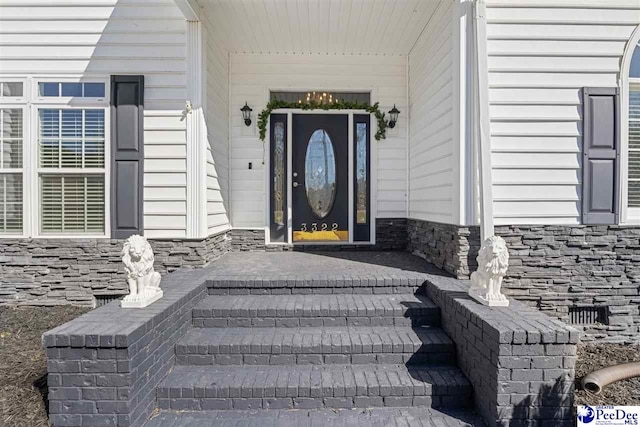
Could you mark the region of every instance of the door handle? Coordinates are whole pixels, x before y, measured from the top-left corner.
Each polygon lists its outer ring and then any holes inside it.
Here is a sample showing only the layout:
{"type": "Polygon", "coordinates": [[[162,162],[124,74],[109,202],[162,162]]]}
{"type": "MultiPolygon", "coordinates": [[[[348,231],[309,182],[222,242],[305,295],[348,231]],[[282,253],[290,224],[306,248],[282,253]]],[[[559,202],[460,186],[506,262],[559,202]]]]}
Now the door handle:
{"type": "Polygon", "coordinates": [[[293,182],[293,186],[294,188],[298,187],[299,184],[297,182],[293,182]]]}

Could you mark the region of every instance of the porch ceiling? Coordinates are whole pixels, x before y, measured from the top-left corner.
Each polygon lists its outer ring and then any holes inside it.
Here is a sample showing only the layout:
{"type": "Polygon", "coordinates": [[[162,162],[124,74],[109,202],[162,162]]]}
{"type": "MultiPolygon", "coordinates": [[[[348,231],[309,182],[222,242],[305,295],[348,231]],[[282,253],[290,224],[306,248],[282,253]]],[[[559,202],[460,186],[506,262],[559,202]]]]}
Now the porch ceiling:
{"type": "Polygon", "coordinates": [[[442,2],[437,0],[197,0],[206,11],[206,25],[210,26],[209,30],[231,53],[271,53],[356,54],[407,55],[434,13],[442,2]]]}

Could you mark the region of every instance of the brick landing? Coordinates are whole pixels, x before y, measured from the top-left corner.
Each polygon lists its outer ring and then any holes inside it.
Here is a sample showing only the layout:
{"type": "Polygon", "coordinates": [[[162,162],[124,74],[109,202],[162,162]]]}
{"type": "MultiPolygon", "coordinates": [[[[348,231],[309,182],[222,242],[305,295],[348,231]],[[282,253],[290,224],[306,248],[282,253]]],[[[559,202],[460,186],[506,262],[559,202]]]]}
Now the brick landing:
{"type": "Polygon", "coordinates": [[[420,289],[430,276],[451,277],[422,259],[402,252],[249,252],[247,253],[229,253],[211,269],[207,282],[210,294],[258,294],[275,293],[279,294],[364,293],[412,293],[420,289]]]}

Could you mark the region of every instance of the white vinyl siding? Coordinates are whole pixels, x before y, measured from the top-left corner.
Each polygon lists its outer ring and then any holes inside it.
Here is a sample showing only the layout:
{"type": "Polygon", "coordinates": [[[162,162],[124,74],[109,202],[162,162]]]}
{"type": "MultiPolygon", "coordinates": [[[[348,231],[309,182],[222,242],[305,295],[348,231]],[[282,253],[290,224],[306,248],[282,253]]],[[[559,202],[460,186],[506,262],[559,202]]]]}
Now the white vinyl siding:
{"type": "Polygon", "coordinates": [[[58,0],[36,1],[0,0],[0,81],[3,75],[15,77],[35,76],[81,77],[85,80],[106,79],[111,75],[145,75],[145,114],[144,137],[145,141],[144,210],[145,236],[155,238],[184,238],[186,234],[186,195],[185,160],[186,138],[185,122],[181,120],[187,94],[186,63],[186,23],[184,17],[172,0],[155,0],[151,2],[136,0],[58,0]]]}
{"type": "Polygon", "coordinates": [[[144,126],[144,220],[145,236],[151,238],[186,238],[186,199],[187,195],[186,160],[186,122],[181,111],[145,110],[144,126]]]}
{"type": "Polygon", "coordinates": [[[379,102],[381,110],[388,111],[395,103],[401,112],[396,128],[388,130],[387,139],[377,142],[377,168],[371,172],[377,181],[377,218],[406,217],[407,181],[406,171],[407,153],[406,57],[395,56],[335,55],[231,54],[231,138],[230,182],[232,223],[233,227],[264,228],[267,187],[263,160],[267,154],[255,126],[257,116],[268,102],[269,90],[287,90],[298,91],[323,89],[338,91],[372,91],[372,102],[379,102]],[[240,110],[246,101],[253,110],[253,122],[251,130],[245,127],[240,110]],[[252,169],[247,168],[251,161],[252,169]]]}
{"type": "Polygon", "coordinates": [[[203,12],[203,38],[206,51],[205,56],[206,71],[205,76],[206,85],[205,116],[207,143],[206,173],[207,199],[207,235],[215,234],[229,228],[229,115],[229,52],[221,45],[220,34],[215,32],[214,24],[209,20],[209,16],[203,12]]]}
{"type": "Polygon", "coordinates": [[[454,99],[454,53],[452,37],[452,12],[455,6],[450,2],[442,2],[437,9],[409,55],[410,134],[409,139],[409,218],[447,223],[453,223],[453,198],[458,196],[453,184],[458,159],[454,158],[454,144],[457,144],[454,128],[454,108],[458,108],[454,99]]]}
{"type": "Polygon", "coordinates": [[[582,169],[582,108],[581,91],[583,87],[617,87],[620,77],[620,65],[624,50],[634,29],[640,22],[640,3],[631,1],[626,3],[618,2],[589,1],[589,6],[580,6],[575,2],[556,2],[489,0],[487,9],[492,149],[494,213],[496,224],[577,224],[581,223],[582,169]]]}

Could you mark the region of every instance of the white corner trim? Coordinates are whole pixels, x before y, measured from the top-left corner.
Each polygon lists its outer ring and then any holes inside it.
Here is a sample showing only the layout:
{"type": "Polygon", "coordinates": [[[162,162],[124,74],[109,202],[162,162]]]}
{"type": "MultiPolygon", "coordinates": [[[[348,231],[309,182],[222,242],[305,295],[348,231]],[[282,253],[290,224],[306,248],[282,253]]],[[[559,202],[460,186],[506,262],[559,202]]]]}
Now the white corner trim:
{"type": "Polygon", "coordinates": [[[187,21],[200,21],[199,10],[200,12],[200,6],[197,0],[173,0],[182,13],[187,21]]]}
{"type": "Polygon", "coordinates": [[[484,0],[476,0],[474,14],[474,38],[476,50],[477,96],[477,125],[479,129],[478,147],[479,155],[478,161],[480,188],[480,222],[481,240],[483,241],[494,234],[493,202],[492,191],[492,179],[491,144],[489,98],[488,75],[487,27],[486,14],[486,5],[484,0]]]}
{"type": "Polygon", "coordinates": [[[201,23],[197,21],[187,21],[187,68],[188,84],[186,105],[190,105],[190,111],[185,107],[186,127],[186,150],[187,162],[186,175],[187,181],[186,232],[187,238],[206,238],[207,209],[206,204],[206,136],[202,103],[203,99],[202,93],[204,85],[203,76],[203,47],[201,23]]]}

